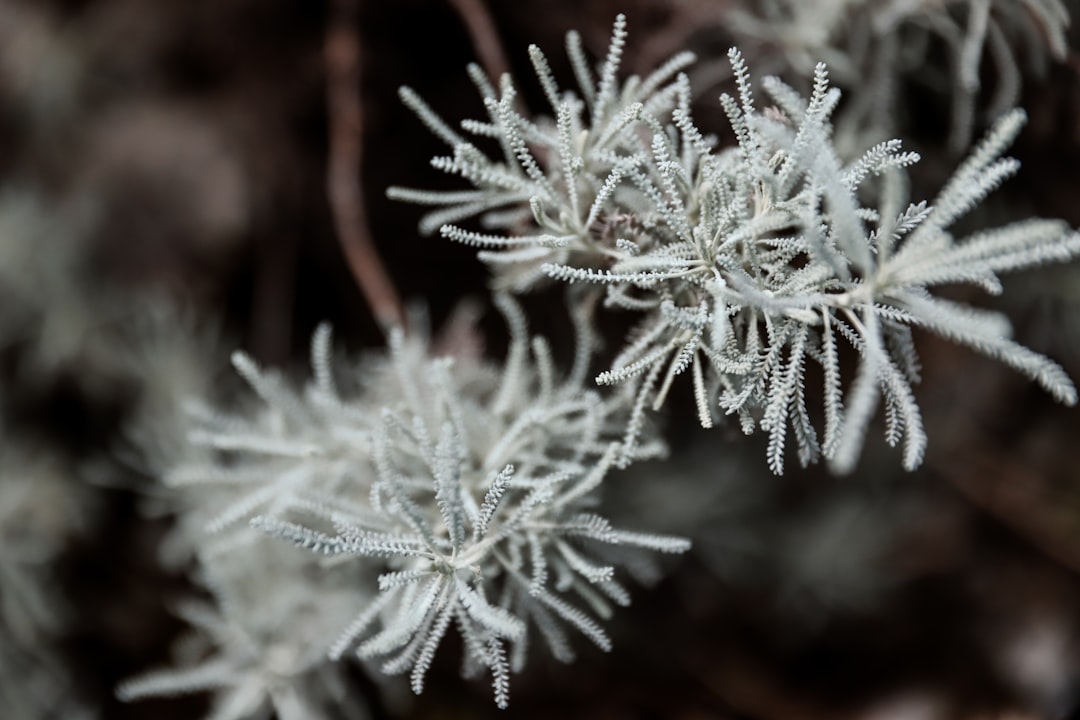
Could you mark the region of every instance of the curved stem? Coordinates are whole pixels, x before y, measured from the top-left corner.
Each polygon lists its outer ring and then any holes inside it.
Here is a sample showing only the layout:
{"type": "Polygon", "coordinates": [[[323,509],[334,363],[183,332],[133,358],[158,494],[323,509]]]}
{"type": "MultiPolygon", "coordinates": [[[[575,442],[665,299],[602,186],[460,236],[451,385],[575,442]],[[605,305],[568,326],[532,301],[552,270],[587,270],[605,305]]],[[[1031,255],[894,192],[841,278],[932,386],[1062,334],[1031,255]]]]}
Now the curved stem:
{"type": "Polygon", "coordinates": [[[361,49],[357,21],[357,0],[333,0],[325,38],[324,55],[327,77],[327,103],[329,119],[329,152],[327,170],[327,186],[330,206],[337,235],[350,269],[381,328],[405,327],[405,316],[399,295],[377,251],[369,229],[363,197],[360,170],[362,163],[362,114],[359,95],[361,72],[361,49]]]}
{"type": "Polygon", "coordinates": [[[490,14],[484,4],[483,0],[449,0],[449,3],[462,19],[480,62],[490,80],[497,86],[501,77],[509,71],[509,64],[504,51],[499,41],[499,35],[490,14]]]}

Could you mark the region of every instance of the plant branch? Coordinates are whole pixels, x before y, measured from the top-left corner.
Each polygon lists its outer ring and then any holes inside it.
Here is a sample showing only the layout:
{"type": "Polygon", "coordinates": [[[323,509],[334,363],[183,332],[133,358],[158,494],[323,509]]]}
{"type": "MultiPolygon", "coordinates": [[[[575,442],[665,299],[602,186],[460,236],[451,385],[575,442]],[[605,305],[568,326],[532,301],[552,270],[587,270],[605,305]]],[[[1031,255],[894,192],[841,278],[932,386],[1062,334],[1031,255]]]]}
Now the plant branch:
{"type": "Polygon", "coordinates": [[[377,321],[383,327],[404,326],[405,318],[400,297],[377,251],[369,228],[362,190],[361,174],[362,158],[362,112],[360,104],[361,46],[357,23],[357,0],[333,0],[323,49],[327,76],[327,103],[329,119],[329,151],[327,171],[327,186],[330,206],[337,235],[350,269],[377,321]]]}
{"type": "Polygon", "coordinates": [[[490,80],[497,86],[500,78],[510,70],[505,52],[499,40],[499,35],[490,14],[482,0],[449,0],[449,3],[462,19],[479,60],[490,80]]]}

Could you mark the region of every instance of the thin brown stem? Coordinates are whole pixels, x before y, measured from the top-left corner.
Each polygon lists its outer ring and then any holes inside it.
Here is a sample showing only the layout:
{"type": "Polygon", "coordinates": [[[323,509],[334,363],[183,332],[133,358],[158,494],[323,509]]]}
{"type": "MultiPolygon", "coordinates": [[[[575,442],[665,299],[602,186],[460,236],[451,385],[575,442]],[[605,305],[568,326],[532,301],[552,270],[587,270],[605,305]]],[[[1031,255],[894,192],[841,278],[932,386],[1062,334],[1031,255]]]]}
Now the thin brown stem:
{"type": "Polygon", "coordinates": [[[509,71],[507,57],[499,40],[498,32],[483,0],[448,0],[450,4],[462,19],[481,65],[491,81],[497,85],[501,76],[509,71]]]}
{"type": "Polygon", "coordinates": [[[324,49],[327,78],[327,100],[329,120],[329,150],[327,176],[329,202],[337,235],[350,269],[377,321],[383,327],[404,326],[405,318],[400,297],[377,251],[369,228],[362,190],[361,174],[362,156],[362,112],[360,103],[361,45],[357,22],[358,0],[334,0],[331,4],[324,49]]]}
{"type": "MultiPolygon", "coordinates": [[[[481,65],[492,84],[498,87],[502,76],[509,73],[509,65],[505,51],[499,40],[499,33],[483,0],[447,0],[462,20],[481,65]]],[[[546,149],[529,142],[529,149],[543,166],[547,154],[546,149]]],[[[523,98],[520,94],[515,98],[514,106],[518,113],[524,115],[529,114],[523,98]]]]}
{"type": "Polygon", "coordinates": [[[986,449],[977,453],[956,457],[949,463],[938,463],[935,468],[970,500],[1045,555],[1075,573],[1080,573],[1080,535],[1074,515],[1043,487],[1044,482],[1038,471],[1012,459],[1000,452],[986,449]]]}

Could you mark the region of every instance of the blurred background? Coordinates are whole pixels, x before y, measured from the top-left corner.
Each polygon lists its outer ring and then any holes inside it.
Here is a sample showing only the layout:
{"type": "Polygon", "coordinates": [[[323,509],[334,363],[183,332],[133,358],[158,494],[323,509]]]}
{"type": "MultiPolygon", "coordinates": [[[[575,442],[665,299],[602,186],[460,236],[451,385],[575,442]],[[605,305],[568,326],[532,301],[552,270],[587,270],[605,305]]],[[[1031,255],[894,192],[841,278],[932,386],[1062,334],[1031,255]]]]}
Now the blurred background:
{"type": "MultiPolygon", "coordinates": [[[[558,78],[572,77],[561,51],[566,31],[577,28],[593,56],[603,56],[615,11],[627,13],[630,32],[624,71],[642,73],[682,48],[702,57],[694,82],[698,123],[729,142],[716,98],[727,79],[718,62],[732,43],[741,43],[752,70],[802,76],[772,42],[733,31],[734,1],[626,0],[621,6],[577,0],[339,2],[243,0],[0,0],[0,718],[197,718],[206,711],[200,697],[122,704],[112,695],[118,681],[163,662],[183,629],[169,611],[191,589],[182,569],[161,562],[170,516],[155,499],[154,460],[179,450],[174,410],[185,395],[227,398],[236,391],[227,358],[235,347],[302,377],[310,334],[320,320],[334,323],[336,343],[350,351],[380,346],[383,336],[350,268],[328,192],[328,166],[335,152],[328,109],[328,37],[350,27],[360,74],[351,80],[360,112],[358,149],[334,159],[355,171],[361,232],[372,238],[400,297],[425,304],[436,329],[465,298],[487,303],[484,270],[471,250],[416,232],[421,209],[385,200],[386,186],[453,187],[428,166],[442,148],[397,98],[398,85],[409,85],[452,122],[484,111],[464,67],[496,39],[530,107],[544,106],[525,51],[531,42],[545,49],[558,78]],[[496,32],[469,33],[479,18],[496,32]]],[[[924,466],[908,474],[875,430],[856,474],[836,479],[819,467],[772,477],[762,459],[764,438],[744,438],[735,426],[701,432],[692,412],[670,417],[671,458],[612,477],[610,514],[628,525],[691,536],[696,549],[612,622],[615,650],[609,656],[585,647],[572,667],[537,662],[514,684],[513,717],[935,720],[1080,717],[1080,411],[1062,407],[1001,365],[934,337],[920,336],[924,380],[917,390],[931,444],[924,466]]],[[[1024,80],[1021,103],[1031,118],[1014,151],[1024,166],[972,222],[1003,222],[1038,214],[1080,224],[1080,69],[1073,30],[1067,56],[1024,80]]],[[[954,296],[1007,312],[1020,342],[1055,359],[1080,380],[1080,269],[1074,264],[1010,276],[1001,298],[958,291],[954,296]]],[[[456,648],[440,654],[423,697],[387,698],[357,672],[354,679],[373,717],[476,718],[497,715],[484,684],[460,681],[456,648]]],[[[932,197],[958,159],[946,149],[951,101],[915,76],[904,79],[903,138],[926,158],[915,174],[914,197],[932,197]]],[[[570,342],[556,294],[527,300],[534,331],[570,342]]],[[[480,320],[493,356],[505,345],[497,315],[480,320]]],[[[989,87],[996,66],[982,66],[989,87]]],[[[931,44],[926,62],[942,60],[931,44]]]]}

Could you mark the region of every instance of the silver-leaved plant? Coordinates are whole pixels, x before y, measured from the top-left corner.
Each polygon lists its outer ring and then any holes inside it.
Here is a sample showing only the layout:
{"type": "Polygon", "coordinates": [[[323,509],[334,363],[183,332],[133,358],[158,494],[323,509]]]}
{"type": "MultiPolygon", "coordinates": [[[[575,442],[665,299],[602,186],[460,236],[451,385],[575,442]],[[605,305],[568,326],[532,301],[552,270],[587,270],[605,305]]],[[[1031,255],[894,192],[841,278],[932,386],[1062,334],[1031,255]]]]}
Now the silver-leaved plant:
{"type": "MultiPolygon", "coordinates": [[[[819,63],[808,98],[774,77],[761,80],[770,103],[759,110],[748,70],[738,50],[728,53],[737,91],[720,99],[734,140],[726,145],[701,131],[692,118],[686,52],[645,78],[617,78],[627,33],[620,15],[605,59],[595,74],[575,33],[566,44],[578,89],[561,89],[540,49],[528,51],[551,114],[528,116],[509,76],[492,85],[475,66],[470,70],[488,115],[453,128],[407,88],[400,96],[451,149],[432,163],[468,185],[447,193],[393,187],[390,196],[432,206],[420,228],[478,248],[492,270],[495,299],[509,326],[509,352],[501,366],[479,359],[479,351],[442,355],[422,332],[391,331],[388,348],[345,369],[333,362],[328,328],[317,330],[312,345],[313,380],[300,388],[238,352],[233,364],[257,397],[241,411],[193,405],[187,451],[161,453],[164,500],[179,516],[169,545],[214,601],[182,609],[198,636],[174,667],[133,679],[119,689],[125,699],[189,692],[213,693],[212,719],[320,717],[343,703],[338,661],[356,657],[368,671],[407,675],[418,694],[452,625],[463,642],[465,675],[490,673],[497,706],[508,706],[510,675],[525,668],[532,647],[569,662],[577,634],[606,651],[612,644],[602,622],[630,599],[621,572],[643,581],[656,575],[656,553],[683,553],[690,543],[680,537],[617,528],[605,517],[604,492],[613,471],[667,451],[649,410],[662,408],[678,376],[690,374],[698,421],[706,428],[730,414],[746,432],[767,432],[767,466],[781,474],[790,445],[803,465],[825,458],[837,472],[854,468],[877,406],[884,405],[886,440],[903,444],[904,467],[918,467],[928,442],[913,389],[920,376],[913,330],[928,330],[1007,363],[1068,405],[1077,402],[1077,390],[1059,365],[1013,341],[1005,316],[934,295],[942,285],[966,284],[1001,293],[998,274],[1080,256],[1080,236],[1059,220],[1027,220],[958,237],[950,230],[1019,166],[1002,154],[1024,124],[1021,110],[1004,113],[932,201],[909,201],[907,169],[920,158],[891,139],[850,158],[837,148],[832,119],[841,97],[819,63]],[[568,372],[560,372],[547,341],[529,334],[524,313],[512,296],[546,284],[565,284],[578,347],[568,372]],[[636,314],[638,321],[604,371],[590,378],[605,324],[596,307],[636,314]]],[[[1055,0],[1028,0],[1052,11],[1055,0]]]]}
{"type": "MultiPolygon", "coordinates": [[[[880,398],[884,398],[887,440],[904,445],[904,467],[919,466],[927,440],[912,387],[920,375],[912,328],[924,328],[996,358],[1030,377],[1063,403],[1076,403],[1076,389],[1058,364],[1014,342],[1005,316],[935,297],[930,290],[945,284],[972,284],[1000,293],[998,274],[1080,255],[1080,236],[1059,220],[1028,220],[958,238],[948,230],[1020,166],[1001,154],[1020,130],[1025,114],[1014,109],[999,120],[932,202],[908,202],[906,168],[920,159],[895,140],[875,144],[853,161],[844,161],[833,144],[830,117],[840,98],[819,63],[809,100],[772,76],[762,82],[772,104],[763,112],[756,107],[749,73],[738,50],[729,52],[739,97],[720,97],[737,143],[723,151],[692,122],[688,79],[675,71],[689,60],[680,55],[645,82],[631,77],[620,88],[614,80],[625,39],[624,19],[620,15],[597,89],[575,51],[575,36],[568,43],[583,97],[557,88],[538,50],[530,53],[557,119],[525,118],[514,109],[513,83],[503,77],[501,96],[487,95],[490,122],[462,122],[463,129],[500,138],[504,156],[490,159],[449,129],[439,133],[453,146],[453,156],[433,163],[472,182],[473,190],[445,193],[391,190],[391,197],[441,204],[424,225],[480,214],[482,224],[505,230],[505,234],[480,234],[447,223],[441,233],[451,239],[487,248],[479,255],[494,268],[496,285],[526,291],[544,278],[605,287],[605,305],[640,313],[641,321],[609,369],[595,377],[598,384],[635,383],[638,405],[662,406],[674,377],[690,372],[701,425],[711,426],[718,411],[738,417],[745,432],[768,431],[768,465],[781,474],[789,434],[794,436],[799,461],[805,465],[825,456],[840,473],[853,468],[880,398]],[[823,423],[814,422],[804,377],[809,363],[821,366],[823,423]],[[853,380],[841,377],[840,346],[849,344],[862,358],[853,380]]],[[[428,108],[410,99],[431,128],[445,127],[428,108]]]]}
{"type": "Polygon", "coordinates": [[[947,97],[950,108],[949,148],[959,154],[970,145],[974,128],[1003,114],[1019,101],[1025,74],[1044,75],[1050,62],[1065,62],[1068,52],[1069,11],[1063,0],[750,0],[729,14],[730,29],[739,42],[757,47],[777,68],[785,66],[808,75],[817,62],[826,61],[850,98],[838,124],[843,126],[839,135],[895,134],[905,103],[903,87],[913,81],[947,97]],[[993,79],[987,88],[983,75],[993,79]]]}
{"type": "Polygon", "coordinates": [[[277,712],[313,706],[309,678],[327,663],[352,655],[387,674],[410,673],[412,689],[418,693],[441,642],[453,624],[464,640],[466,674],[489,670],[498,706],[508,705],[510,674],[524,668],[530,646],[542,644],[560,661],[575,657],[567,630],[582,634],[604,651],[612,646],[601,622],[631,597],[615,570],[622,567],[643,581],[656,572],[650,552],[683,553],[690,545],[682,538],[616,528],[597,511],[605,478],[614,467],[665,453],[665,447],[627,394],[604,393],[585,387],[594,342],[582,311],[575,314],[580,344],[571,372],[560,376],[545,340],[530,336],[522,310],[508,295],[495,298],[508,321],[512,340],[502,368],[471,357],[434,356],[424,335],[392,332],[388,352],[359,364],[348,392],[341,392],[331,363],[328,329],[319,329],[313,341],[314,380],[302,392],[238,354],[233,363],[261,400],[248,414],[196,410],[191,438],[194,452],[165,473],[186,519],[175,530],[201,567],[220,608],[198,621],[218,651],[203,662],[138,678],[124,685],[120,694],[129,699],[167,693],[215,690],[218,705],[253,710],[273,707],[277,712]],[[312,631],[274,636],[267,628],[290,626],[310,612],[320,628],[336,624],[336,639],[312,631]],[[273,565],[297,566],[296,555],[309,559],[292,570],[273,570],[285,578],[273,604],[257,602],[273,565]],[[317,574],[321,562],[327,573],[316,582],[299,576],[317,574]],[[309,555],[281,539],[317,552],[309,555]],[[637,423],[629,446],[627,426],[637,423]],[[267,572],[250,572],[252,561],[267,572]],[[351,611],[340,600],[352,596],[351,611]],[[271,649],[276,664],[265,665],[271,649]]]}
{"type": "MultiPolygon", "coordinates": [[[[453,623],[464,640],[467,674],[485,669],[492,674],[496,704],[504,708],[509,700],[509,673],[522,670],[533,636],[537,633],[555,658],[568,662],[574,657],[564,626],[580,632],[605,651],[612,645],[598,620],[610,616],[613,605],[627,605],[630,594],[615,575],[616,565],[639,566],[642,550],[680,554],[690,546],[681,538],[617,529],[595,511],[601,483],[618,458],[628,456],[621,443],[626,424],[626,403],[618,398],[613,402],[581,386],[583,372],[559,382],[545,341],[529,338],[520,309],[507,297],[499,297],[513,336],[507,363],[500,373],[489,367],[463,368],[451,358],[432,359],[397,333],[392,339],[388,373],[403,381],[401,398],[383,406],[372,432],[370,458],[375,472],[360,513],[335,503],[321,512],[309,508],[307,522],[260,515],[251,522],[255,528],[328,556],[354,560],[377,575],[378,596],[363,604],[329,652],[336,659],[352,648],[361,660],[378,660],[384,673],[410,672],[412,689],[418,694],[439,645],[453,623]]],[[[633,459],[660,452],[663,447],[656,442],[634,445],[633,459]]]]}

